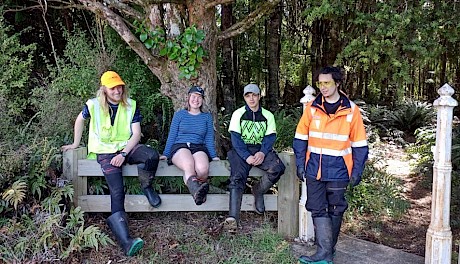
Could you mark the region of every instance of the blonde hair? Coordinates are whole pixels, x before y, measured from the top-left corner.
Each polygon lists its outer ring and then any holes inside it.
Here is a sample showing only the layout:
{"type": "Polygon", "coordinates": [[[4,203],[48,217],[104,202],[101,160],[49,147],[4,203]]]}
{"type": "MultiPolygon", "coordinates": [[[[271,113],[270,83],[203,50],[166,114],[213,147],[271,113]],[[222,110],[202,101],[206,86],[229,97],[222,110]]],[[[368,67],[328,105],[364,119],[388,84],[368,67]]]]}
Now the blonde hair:
{"type": "MultiPolygon", "coordinates": [[[[100,87],[97,92],[96,96],[98,99],[103,112],[108,113],[109,111],[109,107],[107,98],[106,89],[110,89],[105,86],[100,86],[100,87]]],[[[122,105],[126,107],[129,106],[128,99],[128,90],[126,86],[124,85],[122,85],[123,89],[122,97],[120,103],[122,105]]]]}

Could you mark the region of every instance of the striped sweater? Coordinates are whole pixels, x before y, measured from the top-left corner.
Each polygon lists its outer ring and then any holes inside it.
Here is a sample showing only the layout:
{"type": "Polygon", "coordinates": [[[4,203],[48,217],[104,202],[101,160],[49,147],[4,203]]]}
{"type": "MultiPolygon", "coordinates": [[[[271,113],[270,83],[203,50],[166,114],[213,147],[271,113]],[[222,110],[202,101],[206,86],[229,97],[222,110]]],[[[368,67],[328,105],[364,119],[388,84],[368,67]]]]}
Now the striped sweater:
{"type": "Polygon", "coordinates": [[[179,143],[205,144],[209,153],[212,158],[217,157],[214,140],[213,120],[210,113],[202,113],[195,115],[190,114],[185,108],[176,112],[173,117],[168,137],[163,155],[169,156],[173,145],[179,143]]]}

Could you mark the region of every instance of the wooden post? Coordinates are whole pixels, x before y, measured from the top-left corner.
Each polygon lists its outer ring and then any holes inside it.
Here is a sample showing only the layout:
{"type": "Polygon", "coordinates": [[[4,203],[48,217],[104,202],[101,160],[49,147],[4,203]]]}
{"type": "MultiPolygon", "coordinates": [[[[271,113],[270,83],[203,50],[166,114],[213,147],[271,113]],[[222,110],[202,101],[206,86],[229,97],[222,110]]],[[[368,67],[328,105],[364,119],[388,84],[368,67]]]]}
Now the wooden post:
{"type": "MultiPolygon", "coordinates": [[[[306,181],[301,182],[301,198],[298,205],[299,209],[299,241],[304,242],[313,243],[314,239],[314,228],[311,213],[306,210],[305,206],[307,199],[307,194],[306,181]]],[[[306,95],[299,101],[303,104],[303,108],[305,111],[306,104],[314,99],[315,89],[309,85],[302,92],[306,95]]],[[[296,168],[295,161],[292,167],[296,168]]]]}
{"type": "Polygon", "coordinates": [[[453,113],[453,108],[458,105],[457,101],[451,97],[455,93],[452,87],[445,83],[438,91],[440,98],[434,101],[434,105],[437,109],[437,118],[436,145],[434,151],[434,163],[432,195],[431,221],[427,233],[426,241],[425,264],[442,264],[451,263],[452,234],[450,226],[450,207],[451,185],[451,170],[452,172],[451,157],[452,127],[453,113]]]}
{"type": "Polygon", "coordinates": [[[295,167],[295,158],[292,152],[282,152],[279,156],[283,162],[286,167],[285,173],[281,177],[278,183],[278,233],[290,237],[295,237],[298,233],[298,216],[299,212],[296,203],[298,201],[299,195],[298,181],[296,176],[295,167]]]}
{"type": "Polygon", "coordinates": [[[63,175],[65,179],[72,182],[74,189],[74,193],[73,200],[75,206],[78,206],[78,196],[87,194],[87,185],[86,178],[78,177],[78,159],[85,159],[87,155],[87,151],[86,147],[81,147],[73,150],[68,150],[63,153],[63,175]]]}

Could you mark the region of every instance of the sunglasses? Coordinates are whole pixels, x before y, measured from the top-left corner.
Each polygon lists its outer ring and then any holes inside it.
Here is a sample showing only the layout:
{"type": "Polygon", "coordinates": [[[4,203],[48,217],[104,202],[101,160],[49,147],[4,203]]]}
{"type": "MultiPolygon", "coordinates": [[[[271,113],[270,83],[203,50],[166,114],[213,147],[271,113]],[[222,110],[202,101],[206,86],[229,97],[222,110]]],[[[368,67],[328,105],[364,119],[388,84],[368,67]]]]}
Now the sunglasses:
{"type": "Polygon", "coordinates": [[[335,84],[335,82],[334,81],[318,82],[320,81],[316,82],[316,86],[319,88],[321,87],[332,88],[335,84]]]}

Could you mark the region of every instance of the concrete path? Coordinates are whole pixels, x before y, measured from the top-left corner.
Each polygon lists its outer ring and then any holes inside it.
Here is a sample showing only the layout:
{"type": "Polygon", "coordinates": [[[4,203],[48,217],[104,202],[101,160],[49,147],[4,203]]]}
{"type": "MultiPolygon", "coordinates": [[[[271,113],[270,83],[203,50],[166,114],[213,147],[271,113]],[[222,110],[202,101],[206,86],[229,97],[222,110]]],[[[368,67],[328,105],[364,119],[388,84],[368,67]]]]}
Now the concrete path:
{"type": "MultiPolygon", "coordinates": [[[[341,233],[337,246],[337,252],[334,260],[334,264],[421,264],[425,263],[423,257],[405,252],[401,250],[395,249],[382,245],[358,239],[342,234],[341,233]]],[[[308,246],[304,244],[296,243],[292,248],[295,258],[305,254],[309,255],[315,252],[315,246],[308,246]]]]}

